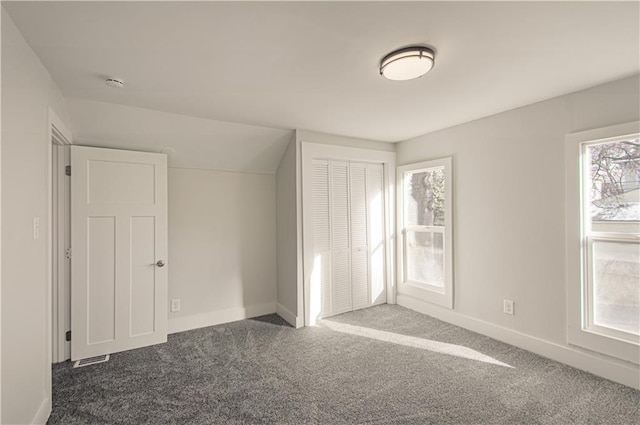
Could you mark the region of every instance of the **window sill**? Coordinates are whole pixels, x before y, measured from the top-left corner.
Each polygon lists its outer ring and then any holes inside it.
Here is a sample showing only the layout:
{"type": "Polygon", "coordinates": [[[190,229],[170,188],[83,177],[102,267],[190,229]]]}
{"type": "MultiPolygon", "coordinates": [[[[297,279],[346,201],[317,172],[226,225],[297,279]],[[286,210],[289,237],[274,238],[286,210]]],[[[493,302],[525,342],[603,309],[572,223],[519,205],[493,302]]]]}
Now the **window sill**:
{"type": "Polygon", "coordinates": [[[640,364],[640,345],[636,343],[620,339],[599,334],[592,331],[569,326],[568,331],[568,344],[587,349],[592,351],[636,364],[640,364]]]}

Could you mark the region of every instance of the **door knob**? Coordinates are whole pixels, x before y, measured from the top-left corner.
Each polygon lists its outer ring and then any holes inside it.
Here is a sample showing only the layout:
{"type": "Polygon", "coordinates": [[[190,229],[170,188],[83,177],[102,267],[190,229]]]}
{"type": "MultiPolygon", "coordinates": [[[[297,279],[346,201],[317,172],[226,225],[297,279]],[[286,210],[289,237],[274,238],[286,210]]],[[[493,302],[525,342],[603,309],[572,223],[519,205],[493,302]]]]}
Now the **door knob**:
{"type": "Polygon", "coordinates": [[[158,267],[163,267],[165,264],[163,260],[158,260],[156,264],[154,264],[158,267]]]}

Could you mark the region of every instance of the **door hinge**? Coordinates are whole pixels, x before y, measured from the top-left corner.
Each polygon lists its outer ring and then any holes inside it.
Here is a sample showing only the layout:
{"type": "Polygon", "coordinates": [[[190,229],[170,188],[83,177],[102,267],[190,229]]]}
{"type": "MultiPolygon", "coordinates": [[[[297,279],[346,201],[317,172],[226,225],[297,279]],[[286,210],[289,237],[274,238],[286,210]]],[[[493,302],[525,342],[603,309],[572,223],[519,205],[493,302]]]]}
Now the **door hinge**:
{"type": "Polygon", "coordinates": [[[67,176],[71,176],[71,167],[72,166],[68,165],[66,166],[65,167],[65,175],[67,176]]]}
{"type": "Polygon", "coordinates": [[[71,259],[72,257],[72,253],[71,248],[69,248],[65,250],[65,256],[67,259],[71,259]]]}
{"type": "Polygon", "coordinates": [[[72,341],[71,340],[71,332],[70,330],[66,332],[65,336],[65,340],[68,342],[72,341]]]}

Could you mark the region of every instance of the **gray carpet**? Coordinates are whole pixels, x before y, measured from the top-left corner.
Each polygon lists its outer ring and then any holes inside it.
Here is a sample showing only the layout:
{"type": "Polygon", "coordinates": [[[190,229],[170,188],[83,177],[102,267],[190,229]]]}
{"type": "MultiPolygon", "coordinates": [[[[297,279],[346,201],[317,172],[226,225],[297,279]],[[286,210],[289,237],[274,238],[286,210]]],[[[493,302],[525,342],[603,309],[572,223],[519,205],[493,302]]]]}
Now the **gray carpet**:
{"type": "Polygon", "coordinates": [[[324,320],[318,327],[295,330],[274,315],[170,335],[168,343],[113,355],[108,363],[75,369],[67,362],[53,367],[53,409],[49,424],[333,424],[640,424],[640,392],[400,307],[383,305],[324,320]]]}

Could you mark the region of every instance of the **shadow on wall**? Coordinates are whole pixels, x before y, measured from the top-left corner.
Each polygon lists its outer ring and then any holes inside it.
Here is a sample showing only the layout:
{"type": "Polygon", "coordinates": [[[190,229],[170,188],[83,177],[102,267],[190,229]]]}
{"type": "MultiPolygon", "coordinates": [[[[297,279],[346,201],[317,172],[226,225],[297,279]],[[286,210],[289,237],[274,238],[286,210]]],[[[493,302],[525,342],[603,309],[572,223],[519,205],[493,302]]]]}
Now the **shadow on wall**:
{"type": "Polygon", "coordinates": [[[276,209],[275,174],[265,175],[245,174],[240,176],[232,190],[232,201],[235,205],[232,209],[238,213],[236,226],[238,230],[237,251],[237,261],[242,294],[242,304],[246,311],[247,316],[252,317],[275,312],[277,290],[276,285],[277,276],[276,267],[276,209]]]}

